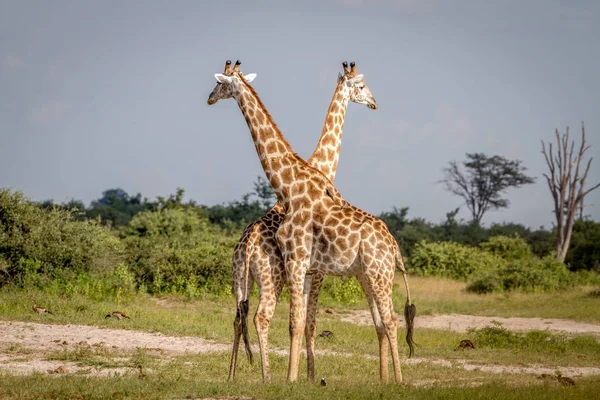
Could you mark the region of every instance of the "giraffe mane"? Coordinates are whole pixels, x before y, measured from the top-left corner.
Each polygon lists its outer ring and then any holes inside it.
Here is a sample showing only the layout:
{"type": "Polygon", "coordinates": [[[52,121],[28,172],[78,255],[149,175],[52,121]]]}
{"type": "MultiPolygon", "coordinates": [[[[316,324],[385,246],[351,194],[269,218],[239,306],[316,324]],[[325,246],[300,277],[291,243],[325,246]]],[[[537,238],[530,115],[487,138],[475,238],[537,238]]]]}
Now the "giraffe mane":
{"type": "Polygon", "coordinates": [[[287,140],[283,135],[267,109],[262,102],[259,96],[252,86],[243,78],[243,75],[240,71],[239,76],[241,81],[245,86],[252,94],[256,98],[258,105],[265,114],[266,119],[270,122],[277,133],[278,133],[285,145],[287,150],[297,159],[303,163],[304,165],[309,166],[306,162],[298,153],[293,150],[291,146],[287,140]]]}

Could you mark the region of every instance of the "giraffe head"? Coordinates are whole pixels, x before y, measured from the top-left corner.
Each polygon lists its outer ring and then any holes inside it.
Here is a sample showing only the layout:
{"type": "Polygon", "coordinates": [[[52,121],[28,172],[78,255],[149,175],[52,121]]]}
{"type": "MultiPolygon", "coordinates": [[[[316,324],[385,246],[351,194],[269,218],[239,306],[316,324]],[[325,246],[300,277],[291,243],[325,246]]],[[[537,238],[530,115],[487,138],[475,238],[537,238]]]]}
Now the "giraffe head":
{"type": "Polygon", "coordinates": [[[341,72],[338,76],[338,84],[342,86],[342,92],[348,97],[349,101],[366,105],[373,110],[377,109],[377,104],[368,87],[364,81],[364,77],[363,74],[357,74],[355,62],[350,62],[350,68],[345,60],[343,63],[344,73],[342,76],[341,72]]]}
{"type": "Polygon", "coordinates": [[[238,60],[233,68],[231,68],[231,61],[227,59],[224,71],[222,74],[216,74],[214,75],[217,81],[217,85],[216,86],[210,95],[207,102],[210,106],[223,99],[233,98],[236,92],[239,92],[239,88],[242,83],[242,79],[249,83],[255,79],[256,74],[249,74],[244,76],[239,69],[241,62],[238,60]]]}

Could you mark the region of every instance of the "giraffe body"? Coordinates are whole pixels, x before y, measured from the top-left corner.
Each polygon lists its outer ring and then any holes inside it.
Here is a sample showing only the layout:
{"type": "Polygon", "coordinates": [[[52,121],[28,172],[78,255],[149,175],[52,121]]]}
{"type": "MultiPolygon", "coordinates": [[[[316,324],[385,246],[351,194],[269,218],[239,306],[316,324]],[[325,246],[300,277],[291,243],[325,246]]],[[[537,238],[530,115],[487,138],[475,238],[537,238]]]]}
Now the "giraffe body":
{"type": "MultiPolygon", "coordinates": [[[[396,383],[402,383],[397,343],[397,321],[392,302],[392,287],[395,268],[401,268],[407,291],[407,307],[412,307],[404,268],[397,244],[382,221],[347,203],[323,173],[311,167],[293,151],[275,124],[253,88],[249,84],[256,75],[243,76],[238,70],[239,61],[232,71],[227,63],[225,74],[215,74],[218,84],[209,97],[208,104],[215,104],[219,99],[234,98],[245,118],[253,139],[259,159],[267,177],[283,208],[285,215],[275,235],[284,262],[290,294],[290,353],[288,371],[288,381],[297,381],[299,358],[302,335],[306,325],[306,315],[313,278],[324,274],[357,277],[367,296],[376,328],[380,346],[380,376],[383,381],[388,377],[387,362],[388,344],[391,349],[396,383]]],[[[407,321],[408,327],[412,331],[412,321],[407,321]]]]}
{"type": "MultiPolygon", "coordinates": [[[[236,296],[237,311],[234,323],[234,342],[230,367],[229,379],[234,379],[240,337],[243,337],[248,357],[252,360],[247,334],[247,303],[252,282],[256,282],[259,292],[259,303],[254,319],[259,341],[263,381],[270,381],[270,370],[268,352],[268,331],[278,298],[286,281],[285,267],[277,243],[275,235],[285,214],[283,207],[278,201],[269,212],[245,229],[234,250],[233,263],[233,291],[236,296]]],[[[307,162],[311,166],[321,171],[332,182],[335,177],[339,156],[346,109],[349,101],[366,105],[372,109],[376,109],[377,105],[362,76],[357,74],[353,62],[351,70],[344,61],[344,74],[338,76],[336,88],[329,106],[321,136],[314,152],[307,162]]],[[[320,286],[323,278],[322,274],[316,273],[314,279],[314,287],[309,296],[309,305],[306,330],[309,379],[314,380],[314,342],[316,309],[320,286]]]]}

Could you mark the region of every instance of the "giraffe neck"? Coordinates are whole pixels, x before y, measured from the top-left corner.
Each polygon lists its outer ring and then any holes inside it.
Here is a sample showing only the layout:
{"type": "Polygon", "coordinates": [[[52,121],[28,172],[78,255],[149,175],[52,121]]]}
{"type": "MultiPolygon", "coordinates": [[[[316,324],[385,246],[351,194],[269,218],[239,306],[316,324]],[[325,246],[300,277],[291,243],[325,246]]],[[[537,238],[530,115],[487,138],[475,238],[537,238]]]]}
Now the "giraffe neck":
{"type": "Polygon", "coordinates": [[[267,178],[279,201],[287,203],[291,196],[291,187],[294,182],[295,171],[306,166],[305,162],[295,153],[274,122],[268,111],[252,87],[244,82],[233,95],[246,121],[253,139],[258,156],[267,178]]]}
{"type": "Polygon", "coordinates": [[[349,100],[349,94],[343,82],[339,81],[332,99],[328,110],[320,139],[315,150],[312,155],[307,161],[309,165],[321,171],[332,183],[335,177],[339,158],[343,129],[346,111],[349,100]]]}

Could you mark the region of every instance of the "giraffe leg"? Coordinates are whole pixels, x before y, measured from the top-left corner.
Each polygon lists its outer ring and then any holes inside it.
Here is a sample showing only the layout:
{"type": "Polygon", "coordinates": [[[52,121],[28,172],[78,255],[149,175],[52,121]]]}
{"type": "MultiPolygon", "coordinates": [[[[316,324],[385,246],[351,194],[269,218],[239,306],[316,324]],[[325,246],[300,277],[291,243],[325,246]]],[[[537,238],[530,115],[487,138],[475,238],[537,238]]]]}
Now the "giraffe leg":
{"type": "Polygon", "coordinates": [[[305,335],[307,355],[307,373],[309,381],[314,381],[315,377],[314,370],[314,354],[316,330],[316,318],[318,299],[324,275],[319,273],[314,275],[313,276],[310,291],[308,299],[306,319],[305,335]]]}
{"type": "Polygon", "coordinates": [[[398,320],[391,301],[392,295],[392,282],[384,282],[380,279],[376,281],[376,286],[374,289],[374,297],[378,307],[381,320],[385,329],[386,334],[391,350],[395,381],[398,385],[402,383],[402,377],[399,358],[397,338],[397,334],[398,320]]]}
{"type": "Polygon", "coordinates": [[[305,310],[303,306],[305,277],[308,266],[309,257],[305,257],[300,260],[292,259],[286,262],[286,272],[288,272],[288,276],[290,296],[290,320],[289,324],[290,334],[290,352],[287,381],[292,382],[297,381],[300,356],[300,351],[302,340],[302,335],[305,328],[306,320],[305,310]]]}
{"type": "Polygon", "coordinates": [[[386,331],[381,318],[379,309],[374,297],[373,292],[368,282],[361,278],[360,277],[359,281],[366,295],[370,307],[370,311],[374,322],[379,344],[380,368],[380,380],[387,383],[389,374],[388,365],[388,350],[389,352],[388,341],[386,331]]]}
{"type": "MultiPolygon", "coordinates": [[[[234,331],[234,340],[230,365],[228,380],[231,381],[235,378],[235,374],[237,365],[237,359],[240,342],[245,326],[247,326],[248,309],[249,305],[248,301],[249,299],[249,293],[254,283],[251,277],[248,277],[248,289],[247,294],[240,293],[236,294],[236,299],[237,303],[236,310],[236,316],[233,323],[234,331]]],[[[248,354],[251,360],[251,353],[248,354]]]]}
{"type": "MultiPolygon", "coordinates": [[[[276,291],[272,281],[270,274],[264,275],[261,275],[261,282],[259,286],[259,304],[254,319],[254,323],[256,328],[259,344],[261,358],[263,382],[270,382],[270,365],[268,353],[269,343],[268,338],[270,323],[275,310],[276,302],[276,291]]],[[[261,271],[269,271],[268,268],[261,271]]]]}
{"type": "MultiPolygon", "coordinates": [[[[304,315],[305,321],[304,329],[303,334],[306,329],[306,319],[308,303],[311,290],[312,286],[313,277],[314,276],[310,275],[305,276],[303,291],[302,304],[302,315],[304,315]]],[[[298,354],[300,354],[302,349],[302,336],[298,344],[298,354]]]]}
{"type": "Polygon", "coordinates": [[[229,374],[228,381],[234,380],[237,361],[238,350],[239,348],[240,340],[242,333],[241,320],[239,310],[239,305],[237,310],[235,319],[233,323],[234,331],[234,340],[232,354],[230,364],[229,374]]]}

